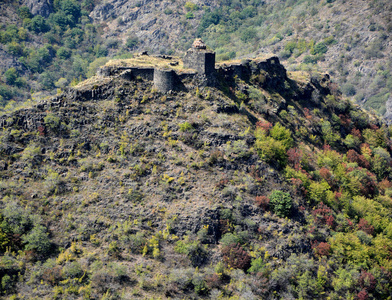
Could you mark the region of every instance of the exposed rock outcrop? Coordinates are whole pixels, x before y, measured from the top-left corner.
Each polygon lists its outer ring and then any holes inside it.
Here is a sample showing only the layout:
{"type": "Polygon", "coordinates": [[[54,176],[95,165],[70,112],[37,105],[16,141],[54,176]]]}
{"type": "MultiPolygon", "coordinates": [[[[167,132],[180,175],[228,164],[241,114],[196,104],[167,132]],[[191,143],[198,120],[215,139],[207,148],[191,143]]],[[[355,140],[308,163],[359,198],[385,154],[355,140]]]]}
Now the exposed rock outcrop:
{"type": "Polygon", "coordinates": [[[392,122],[392,97],[389,97],[389,98],[386,103],[386,114],[385,112],[384,118],[388,124],[391,124],[392,122]]]}
{"type": "Polygon", "coordinates": [[[51,1],[49,0],[26,0],[25,3],[25,4],[30,10],[33,15],[40,15],[46,18],[47,17],[53,12],[53,5],[51,1]]]}

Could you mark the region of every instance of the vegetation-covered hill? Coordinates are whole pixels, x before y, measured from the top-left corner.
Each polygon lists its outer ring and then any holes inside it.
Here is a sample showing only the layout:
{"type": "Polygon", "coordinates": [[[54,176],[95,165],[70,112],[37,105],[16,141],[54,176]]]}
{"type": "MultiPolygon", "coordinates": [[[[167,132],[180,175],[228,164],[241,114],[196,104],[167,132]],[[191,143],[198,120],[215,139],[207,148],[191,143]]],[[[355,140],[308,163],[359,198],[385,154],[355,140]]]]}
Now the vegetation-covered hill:
{"type": "Polygon", "coordinates": [[[286,299],[369,299],[388,299],[392,293],[391,147],[390,130],[377,119],[342,97],[328,76],[310,77],[300,72],[287,74],[277,63],[267,72],[257,68],[257,62],[252,61],[253,75],[245,81],[235,77],[216,77],[216,87],[198,87],[189,83],[186,90],[162,94],[141,78],[131,81],[116,77],[95,77],[52,99],[4,116],[0,120],[0,193],[1,197],[0,234],[0,277],[2,297],[13,299],[286,299]]]}
{"type": "Polygon", "coordinates": [[[124,1],[112,0],[103,2],[98,0],[14,1],[3,1],[0,10],[0,57],[1,61],[0,102],[3,106],[10,104],[2,111],[11,111],[16,104],[10,100],[23,101],[27,99],[33,102],[77,82],[93,75],[97,67],[107,61],[108,57],[129,57],[131,51],[148,50],[153,53],[170,54],[183,54],[195,37],[200,36],[217,52],[218,59],[225,60],[237,57],[254,56],[267,52],[277,54],[289,70],[300,70],[311,72],[319,70],[331,74],[346,96],[355,98],[358,103],[381,114],[385,113],[385,103],[389,98],[392,85],[391,72],[391,3],[386,0],[321,0],[280,1],[276,0],[228,1],[142,1],[130,0],[124,1]]]}

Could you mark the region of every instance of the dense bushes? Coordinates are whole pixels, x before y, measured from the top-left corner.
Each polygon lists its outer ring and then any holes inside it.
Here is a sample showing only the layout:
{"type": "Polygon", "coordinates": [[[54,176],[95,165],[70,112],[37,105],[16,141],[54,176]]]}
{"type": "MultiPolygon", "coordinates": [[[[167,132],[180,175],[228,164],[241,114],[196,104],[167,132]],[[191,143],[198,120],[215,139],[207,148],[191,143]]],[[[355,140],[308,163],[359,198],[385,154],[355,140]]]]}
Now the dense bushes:
{"type": "Polygon", "coordinates": [[[101,45],[104,41],[97,43],[98,34],[95,27],[87,22],[82,22],[82,14],[86,15],[87,11],[81,8],[91,10],[95,4],[91,1],[84,1],[81,6],[80,1],[68,0],[53,1],[54,10],[47,19],[39,15],[33,16],[27,7],[23,6],[18,9],[19,20],[18,25],[12,24],[0,29],[0,41],[9,54],[19,61],[18,67],[12,68],[3,74],[6,83],[18,91],[7,95],[1,93],[3,105],[11,99],[22,100],[30,90],[29,84],[36,86],[37,81],[39,88],[51,91],[55,88],[54,83],[61,78],[66,78],[69,83],[75,78],[86,78],[87,72],[87,65],[96,58],[108,54],[107,49],[101,45]],[[83,59],[79,60],[71,49],[78,49],[79,53],[83,53],[83,59]],[[97,51],[93,52],[90,48],[92,44],[97,46],[97,51]],[[76,68],[69,68],[70,64],[74,64],[76,68]],[[35,42],[38,39],[34,36],[39,36],[40,43],[35,42]],[[27,78],[26,69],[31,73],[27,78]],[[70,63],[64,64],[65,59],[70,63]],[[86,66],[84,69],[78,66],[86,66]],[[23,78],[20,74],[25,74],[23,78]]]}
{"type": "Polygon", "coordinates": [[[287,155],[286,151],[291,147],[293,140],[292,140],[290,131],[278,123],[270,130],[265,128],[265,124],[259,123],[255,133],[256,138],[256,142],[255,146],[260,157],[264,159],[269,162],[275,161],[282,167],[286,166],[287,160],[287,155]]]}
{"type": "Polygon", "coordinates": [[[292,205],[292,200],[289,194],[281,191],[274,191],[270,194],[269,199],[270,199],[269,204],[274,213],[278,215],[280,217],[285,217],[289,216],[291,211],[292,205]]]}
{"type": "Polygon", "coordinates": [[[0,224],[0,251],[3,253],[8,250],[16,251],[23,247],[26,250],[31,252],[32,257],[40,259],[49,254],[52,246],[48,236],[47,230],[44,226],[40,224],[41,218],[37,215],[32,215],[30,210],[21,208],[16,202],[9,199],[6,199],[9,201],[6,205],[0,216],[1,223],[0,224]]]}
{"type": "Polygon", "coordinates": [[[250,266],[251,258],[247,252],[238,244],[231,244],[222,249],[223,260],[229,268],[233,268],[237,269],[248,270],[250,266]]]}

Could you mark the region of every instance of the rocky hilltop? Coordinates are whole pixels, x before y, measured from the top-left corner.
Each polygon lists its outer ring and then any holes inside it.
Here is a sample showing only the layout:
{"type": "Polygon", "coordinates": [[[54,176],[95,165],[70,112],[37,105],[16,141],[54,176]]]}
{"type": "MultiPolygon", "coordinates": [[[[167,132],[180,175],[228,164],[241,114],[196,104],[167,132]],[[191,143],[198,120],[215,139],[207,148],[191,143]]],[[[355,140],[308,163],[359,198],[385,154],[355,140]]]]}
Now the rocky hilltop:
{"type": "Polygon", "coordinates": [[[345,96],[353,98],[359,104],[368,109],[375,109],[380,115],[384,115],[392,84],[390,58],[391,48],[390,33],[392,29],[391,16],[392,7],[389,0],[372,1],[368,0],[282,1],[273,0],[263,1],[155,1],[117,0],[101,1],[61,0],[57,1],[39,0],[23,0],[19,5],[11,1],[4,1],[0,9],[0,71],[2,77],[0,83],[0,110],[8,112],[16,105],[12,100],[20,102],[30,99],[34,101],[56,93],[57,89],[92,76],[97,68],[113,57],[129,57],[131,52],[147,51],[162,55],[183,55],[195,37],[202,37],[217,53],[217,60],[222,61],[237,58],[254,58],[266,54],[275,53],[288,70],[326,73],[331,74],[345,96]]]}
{"type": "Polygon", "coordinates": [[[389,65],[391,49],[390,35],[391,29],[391,4],[384,1],[325,1],[310,3],[303,1],[284,3],[276,1],[255,1],[251,3],[212,1],[178,2],[162,1],[123,1],[111,0],[95,7],[90,16],[94,22],[106,26],[103,35],[107,38],[119,38],[125,41],[130,36],[138,38],[137,49],[147,49],[156,53],[171,54],[178,50],[184,51],[190,46],[189,42],[194,37],[203,37],[214,49],[218,49],[218,59],[227,59],[235,57],[253,57],[266,53],[276,53],[290,70],[315,70],[332,73],[346,96],[355,98],[358,103],[368,108],[372,108],[382,114],[386,111],[385,104],[388,98],[387,94],[391,87],[391,80],[384,72],[390,69],[389,65]]]}
{"type": "Polygon", "coordinates": [[[388,130],[382,123],[342,97],[327,75],[309,77],[304,73],[288,73],[277,57],[233,62],[214,66],[214,72],[204,75],[192,69],[184,69],[182,59],[144,56],[135,59],[109,62],[93,77],[51,99],[0,118],[0,193],[1,197],[0,270],[2,295],[22,299],[64,298],[109,299],[234,299],[343,297],[374,297],[385,300],[391,293],[391,233],[390,226],[391,194],[390,143],[388,130]],[[172,68],[176,75],[186,74],[169,90],[160,90],[144,64],[156,60],[153,70],[172,68]]]}

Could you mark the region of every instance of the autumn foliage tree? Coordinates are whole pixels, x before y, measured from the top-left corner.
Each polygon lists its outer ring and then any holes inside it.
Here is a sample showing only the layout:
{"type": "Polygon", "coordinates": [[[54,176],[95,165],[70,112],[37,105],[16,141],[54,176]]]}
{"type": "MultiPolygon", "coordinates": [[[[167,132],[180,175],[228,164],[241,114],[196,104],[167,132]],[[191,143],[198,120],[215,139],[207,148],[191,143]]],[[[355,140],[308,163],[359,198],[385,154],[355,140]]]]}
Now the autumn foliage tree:
{"type": "Polygon", "coordinates": [[[324,256],[328,256],[330,254],[331,248],[330,244],[324,242],[320,242],[320,243],[315,242],[312,246],[312,248],[316,256],[320,257],[324,256]]]}
{"type": "Polygon", "coordinates": [[[334,219],[332,210],[322,202],[318,204],[317,208],[315,208],[312,212],[312,214],[315,220],[315,223],[321,225],[327,225],[332,227],[334,224],[334,219]]]}
{"type": "Polygon", "coordinates": [[[270,199],[268,197],[264,196],[258,196],[255,198],[255,202],[257,206],[263,208],[265,210],[267,210],[269,206],[270,199]]]}
{"type": "Polygon", "coordinates": [[[222,251],[223,259],[227,267],[238,269],[246,270],[250,268],[251,258],[247,251],[246,251],[238,244],[232,244],[223,248],[222,251]]]}

